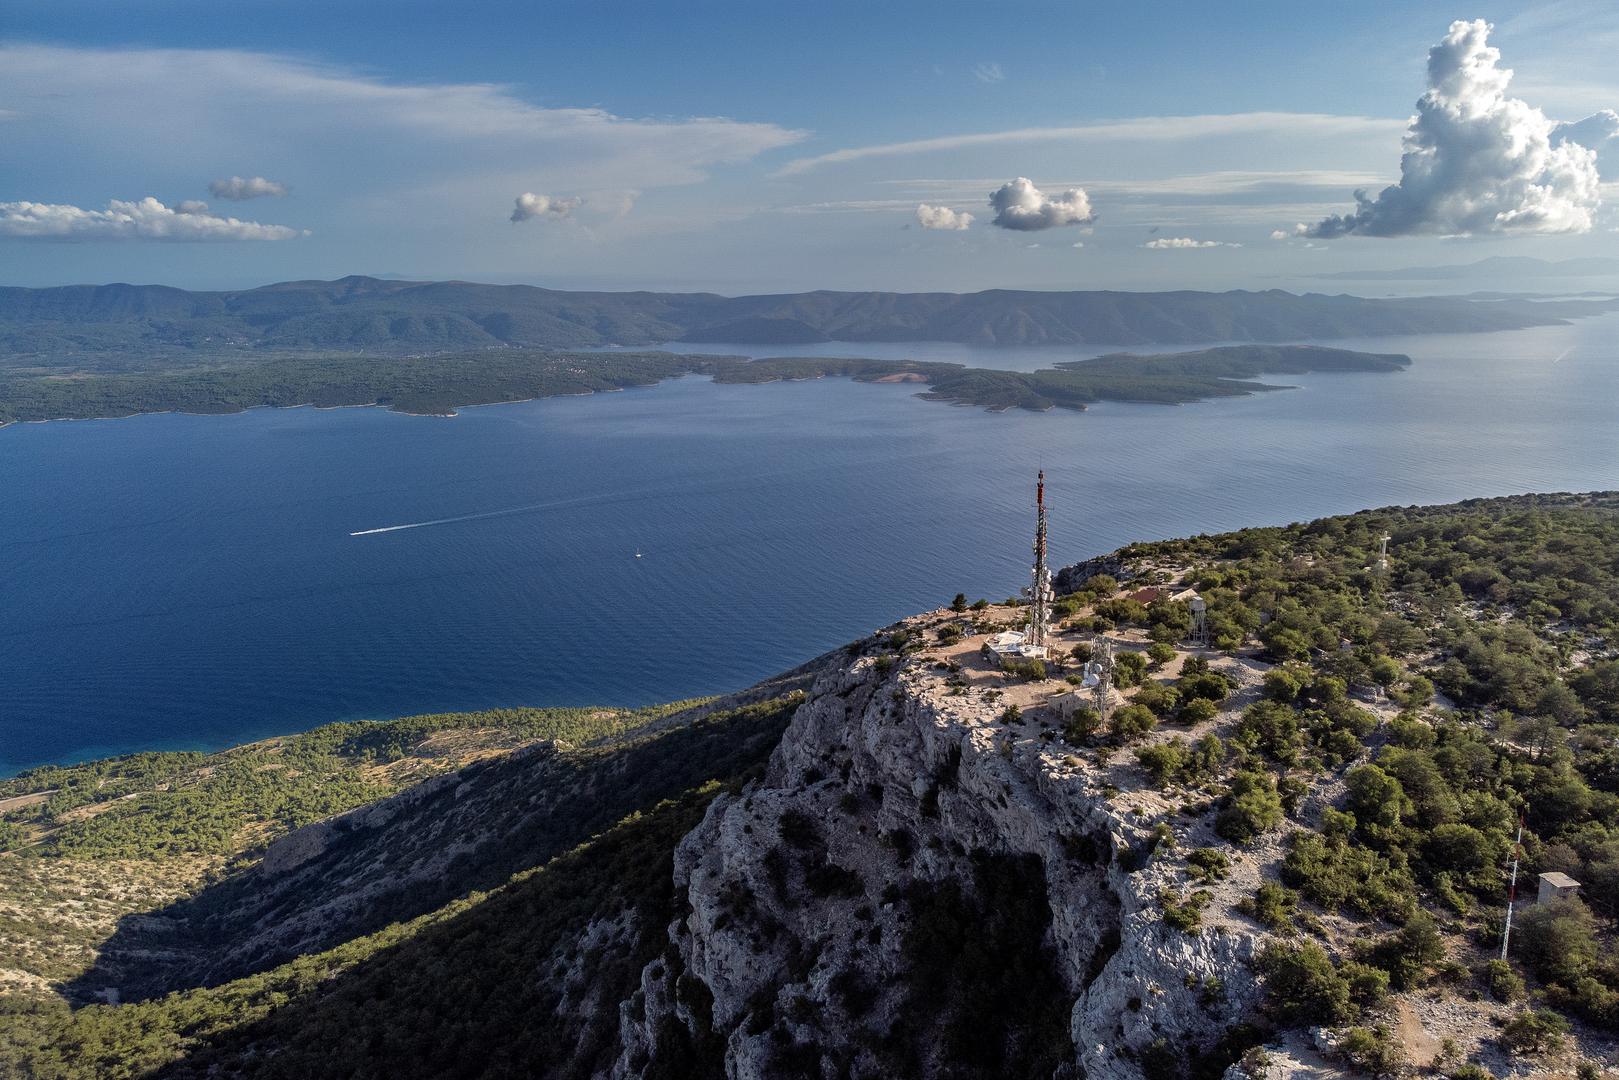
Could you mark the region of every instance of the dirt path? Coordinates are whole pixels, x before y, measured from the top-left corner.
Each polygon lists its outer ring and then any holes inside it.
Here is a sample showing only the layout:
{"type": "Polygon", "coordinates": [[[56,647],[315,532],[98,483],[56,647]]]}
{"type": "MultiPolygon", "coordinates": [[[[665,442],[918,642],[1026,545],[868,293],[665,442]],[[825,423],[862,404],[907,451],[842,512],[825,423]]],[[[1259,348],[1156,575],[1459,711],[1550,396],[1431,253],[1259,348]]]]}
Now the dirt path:
{"type": "Polygon", "coordinates": [[[48,790],[4,799],[0,799],[0,813],[23,809],[43,803],[59,789],[48,790]]]}
{"type": "Polygon", "coordinates": [[[1410,1003],[1401,999],[1395,1004],[1397,1041],[1405,1050],[1412,1065],[1423,1068],[1432,1064],[1440,1050],[1440,1041],[1427,1031],[1410,1003]]]}

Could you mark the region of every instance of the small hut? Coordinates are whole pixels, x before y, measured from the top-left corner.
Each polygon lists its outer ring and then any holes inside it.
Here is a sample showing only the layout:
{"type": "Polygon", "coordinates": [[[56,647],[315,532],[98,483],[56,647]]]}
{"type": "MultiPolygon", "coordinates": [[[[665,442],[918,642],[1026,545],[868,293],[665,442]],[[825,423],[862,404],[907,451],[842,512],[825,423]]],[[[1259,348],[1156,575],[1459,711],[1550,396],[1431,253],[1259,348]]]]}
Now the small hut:
{"type": "Polygon", "coordinates": [[[1539,874],[1538,903],[1546,903],[1553,900],[1576,898],[1582,883],[1559,871],[1539,874]]]}

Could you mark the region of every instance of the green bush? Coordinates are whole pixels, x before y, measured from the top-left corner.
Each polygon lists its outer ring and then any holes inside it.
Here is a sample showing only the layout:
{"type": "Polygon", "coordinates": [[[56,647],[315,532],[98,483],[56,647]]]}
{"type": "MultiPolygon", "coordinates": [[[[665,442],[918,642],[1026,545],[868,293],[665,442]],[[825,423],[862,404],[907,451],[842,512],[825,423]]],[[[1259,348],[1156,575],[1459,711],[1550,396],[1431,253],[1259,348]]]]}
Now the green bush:
{"type": "Polygon", "coordinates": [[[1568,1021],[1556,1012],[1544,1009],[1521,1012],[1508,1021],[1502,1029],[1499,1040],[1503,1048],[1514,1054],[1528,1054],[1552,1051],[1561,1047],[1570,1028],[1568,1021]]]}
{"type": "Polygon", "coordinates": [[[1143,653],[1125,651],[1116,654],[1113,661],[1113,682],[1119,689],[1127,689],[1138,685],[1146,673],[1148,661],[1143,653]]]}
{"type": "Polygon", "coordinates": [[[1212,721],[1218,716],[1218,707],[1216,703],[1206,698],[1193,698],[1182,705],[1176,718],[1178,723],[1188,726],[1195,726],[1212,721]]]}
{"type": "Polygon", "coordinates": [[[1201,912],[1212,898],[1212,894],[1200,888],[1182,900],[1167,890],[1160,893],[1159,900],[1165,923],[1185,933],[1194,935],[1199,933],[1201,928],[1201,912]]]}
{"type": "Polygon", "coordinates": [[[1324,949],[1313,941],[1294,945],[1270,943],[1256,957],[1256,966],[1265,979],[1267,1008],[1284,1023],[1291,1025],[1335,1024],[1354,1019],[1359,1011],[1352,1001],[1350,983],[1340,974],[1324,949]]]}
{"type": "Polygon", "coordinates": [[[1153,683],[1142,687],[1133,697],[1133,703],[1149,709],[1159,718],[1172,717],[1180,703],[1180,694],[1171,687],[1153,683]]]}
{"type": "Polygon", "coordinates": [[[1570,984],[1590,971],[1597,957],[1595,921],[1588,907],[1577,898],[1552,901],[1527,907],[1517,918],[1514,939],[1515,950],[1524,963],[1542,980],[1570,984]]]}
{"type": "Polygon", "coordinates": [[[1295,891],[1275,882],[1268,881],[1261,884],[1252,899],[1244,902],[1241,908],[1267,928],[1277,930],[1291,926],[1298,902],[1298,895],[1295,891]]]}
{"type": "Polygon", "coordinates": [[[1072,745],[1079,745],[1089,740],[1101,727],[1101,717],[1095,709],[1087,706],[1078,706],[1074,710],[1063,731],[1064,740],[1072,745]]]}
{"type": "Polygon", "coordinates": [[[1272,760],[1285,765],[1296,764],[1301,738],[1298,712],[1290,706],[1271,701],[1259,701],[1245,710],[1238,725],[1235,740],[1246,749],[1260,753],[1272,760]]]}
{"type": "Polygon", "coordinates": [[[1495,999],[1504,1003],[1510,1003],[1522,997],[1525,990],[1525,982],[1507,961],[1499,959],[1492,959],[1484,964],[1479,973],[1480,978],[1495,999]]]}
{"type": "Polygon", "coordinates": [[[1216,818],[1215,829],[1220,836],[1241,844],[1247,844],[1263,833],[1275,828],[1281,822],[1283,815],[1282,803],[1274,781],[1268,774],[1243,770],[1233,776],[1225,803],[1216,818]]]}
{"type": "Polygon", "coordinates": [[[1154,785],[1161,788],[1181,776],[1191,756],[1190,749],[1184,739],[1176,738],[1169,742],[1138,748],[1135,752],[1136,760],[1148,774],[1154,785]]]}
{"type": "Polygon", "coordinates": [[[1395,1038],[1388,1024],[1379,1024],[1370,1029],[1362,1027],[1353,1028],[1345,1033],[1339,1045],[1339,1051],[1352,1067],[1361,1072],[1377,1076],[1396,1075],[1406,1063],[1403,1045],[1395,1038]]]}
{"type": "Polygon", "coordinates": [[[1330,910],[1346,909],[1363,916],[1403,922],[1414,909],[1415,884],[1408,871],[1377,852],[1350,842],[1300,832],[1291,838],[1281,871],[1284,882],[1297,889],[1313,903],[1330,910]]]}
{"type": "Polygon", "coordinates": [[[1149,733],[1156,726],[1157,720],[1151,711],[1143,706],[1132,704],[1116,709],[1110,719],[1110,733],[1116,743],[1125,745],[1149,733]]]}
{"type": "Polygon", "coordinates": [[[1225,852],[1217,848],[1203,847],[1190,850],[1185,857],[1190,872],[1197,879],[1204,882],[1214,882],[1226,877],[1232,862],[1225,852]]]}

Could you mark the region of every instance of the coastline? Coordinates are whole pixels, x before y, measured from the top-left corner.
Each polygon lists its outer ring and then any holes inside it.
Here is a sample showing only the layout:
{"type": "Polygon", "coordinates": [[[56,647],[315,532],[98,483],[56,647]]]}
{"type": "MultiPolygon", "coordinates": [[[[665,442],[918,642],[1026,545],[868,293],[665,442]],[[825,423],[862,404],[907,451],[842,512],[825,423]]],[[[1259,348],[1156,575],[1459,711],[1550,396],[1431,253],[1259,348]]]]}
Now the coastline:
{"type": "MultiPolygon", "coordinates": [[[[90,402],[102,396],[119,402],[118,411],[86,416],[66,414],[3,421],[0,426],[73,420],[113,420],[148,414],[227,415],[259,408],[381,408],[401,415],[452,418],[465,409],[616,392],[698,374],[725,385],[803,382],[836,377],[874,385],[918,386],[915,396],[930,402],[978,407],[998,413],[1010,410],[1083,412],[1101,402],[1177,405],[1297,387],[1255,381],[1270,373],[1395,373],[1411,366],[1410,356],[1303,345],[1249,344],[1158,354],[1113,353],[1030,371],[973,367],[945,361],[887,360],[859,357],[723,357],[655,352],[633,356],[625,366],[594,372],[570,355],[546,353],[534,359],[506,357],[469,373],[461,356],[438,356],[403,374],[396,369],[376,369],[355,358],[343,358],[317,368],[276,372],[284,381],[309,383],[305,390],[338,396],[376,386],[372,401],[238,403],[240,399],[278,393],[260,368],[235,369],[201,380],[166,382],[167,372],[146,372],[98,377],[115,381],[98,387],[91,378],[79,383],[90,402]],[[164,398],[193,404],[165,407],[164,398]],[[455,400],[459,385],[467,400],[455,400]]],[[[10,411],[25,412],[42,404],[25,398],[10,411]]]]}

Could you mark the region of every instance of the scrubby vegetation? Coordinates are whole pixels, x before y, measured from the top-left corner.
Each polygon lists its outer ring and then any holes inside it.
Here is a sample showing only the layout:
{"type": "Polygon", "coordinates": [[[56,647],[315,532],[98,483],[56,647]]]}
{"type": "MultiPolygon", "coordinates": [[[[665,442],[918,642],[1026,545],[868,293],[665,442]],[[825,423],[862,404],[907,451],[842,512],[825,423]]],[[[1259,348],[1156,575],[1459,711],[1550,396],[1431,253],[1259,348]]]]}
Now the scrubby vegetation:
{"type": "Polygon", "coordinates": [[[0,799],[42,793],[45,801],[5,814],[0,850],[15,849],[34,855],[100,859],[159,858],[185,854],[229,854],[301,825],[385,797],[407,783],[456,766],[480,752],[542,739],[581,744],[630,731],[695,701],[634,711],[598,709],[518,709],[419,716],[390,721],[343,722],[210,755],[192,752],[144,753],[78,765],[41,767],[0,782],[0,799]]]}
{"type": "MultiPolygon", "coordinates": [[[[1561,1014],[1619,1033],[1619,969],[1613,932],[1619,897],[1619,497],[1550,496],[1359,514],[1306,524],[1132,547],[1123,554],[1135,563],[1191,565],[1219,649],[1252,649],[1276,665],[1264,677],[1261,698],[1236,714],[1225,757],[1195,760],[1192,746],[1178,738],[1137,749],[1136,757],[1154,784],[1198,786],[1221,770],[1225,794],[1215,823],[1220,835],[1242,845],[1294,818],[1311,826],[1288,833],[1280,883],[1267,882],[1244,908],[1268,928],[1319,933],[1322,924],[1298,905],[1363,921],[1371,931],[1328,952],[1310,939],[1271,947],[1262,958],[1274,1016],[1287,1023],[1352,1023],[1386,990],[1422,986],[1448,960],[1440,923],[1467,930],[1482,952],[1498,945],[1504,901],[1503,871],[1522,817],[1524,875],[1560,870],[1583,882],[1582,899],[1521,908],[1509,964],[1479,964],[1481,987],[1505,1001],[1532,993],[1544,1007],[1523,1013],[1502,1031],[1501,1045],[1521,1054],[1557,1047],[1567,1030],[1561,1014]],[[1303,793],[1337,780],[1340,795],[1304,816],[1303,793]],[[1389,569],[1376,567],[1378,537],[1392,536],[1389,569]],[[1365,706],[1374,699],[1399,711],[1386,722],[1365,706]]],[[[1357,1029],[1344,1055],[1366,1069],[1384,1068],[1386,1043],[1375,1024],[1357,1029]]],[[[1156,714],[1171,708],[1160,688],[1147,696],[1156,714]]],[[[1109,608],[1108,618],[1143,615],[1109,608]]]]}
{"type": "MultiPolygon", "coordinates": [[[[663,714],[572,710],[526,714],[521,723],[582,738],[596,732],[595,748],[579,754],[601,759],[607,776],[620,746],[640,752],[634,774],[616,780],[615,800],[642,808],[605,827],[591,827],[596,807],[580,799],[546,822],[552,841],[577,836],[577,845],[493,885],[321,951],[221,985],[175,992],[130,1004],[71,1008],[59,999],[0,995],[0,1075],[65,1079],[208,1076],[220,1067],[237,1076],[589,1076],[602,1069],[616,1048],[617,1004],[634,996],[642,968],[667,952],[667,926],[676,908],[671,866],[672,851],[722,785],[736,786],[762,766],[802,695],[794,694],[708,714],[685,725],[640,734],[640,723],[663,714]],[[579,936],[595,922],[621,924],[614,948],[583,948],[579,936]],[[578,969],[557,968],[558,956],[578,955],[578,969]],[[680,793],[664,800],[650,793],[665,787],[680,793]]],[[[713,1076],[715,1048],[694,1046],[682,1030],[666,1031],[657,1061],[669,1076],[713,1076]]],[[[335,725],[386,757],[397,744],[381,735],[387,725],[335,725]]],[[[454,716],[403,721],[443,731],[454,716]]]]}

